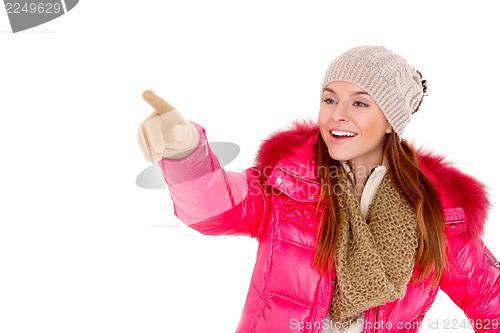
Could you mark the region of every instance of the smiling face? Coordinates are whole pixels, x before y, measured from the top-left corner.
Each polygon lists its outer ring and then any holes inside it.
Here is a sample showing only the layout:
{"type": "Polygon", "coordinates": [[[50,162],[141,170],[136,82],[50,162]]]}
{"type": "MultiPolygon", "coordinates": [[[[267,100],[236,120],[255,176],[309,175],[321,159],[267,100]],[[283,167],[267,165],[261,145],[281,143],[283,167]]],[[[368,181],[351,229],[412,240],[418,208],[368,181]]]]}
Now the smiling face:
{"type": "Polygon", "coordinates": [[[355,85],[347,82],[335,81],[327,85],[323,90],[318,122],[321,135],[328,148],[329,154],[333,159],[340,161],[347,161],[351,166],[363,166],[367,167],[381,165],[383,158],[383,143],[385,135],[391,132],[392,128],[381,110],[372,98],[367,92],[355,85]]]}

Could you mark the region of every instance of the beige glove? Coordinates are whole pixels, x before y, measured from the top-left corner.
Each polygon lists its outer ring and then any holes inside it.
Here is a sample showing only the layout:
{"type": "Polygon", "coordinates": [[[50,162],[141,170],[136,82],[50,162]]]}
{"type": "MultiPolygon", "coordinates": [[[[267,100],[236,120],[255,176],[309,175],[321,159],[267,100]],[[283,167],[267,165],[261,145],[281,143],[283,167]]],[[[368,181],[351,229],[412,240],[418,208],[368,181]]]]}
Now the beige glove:
{"type": "Polygon", "coordinates": [[[199,133],[196,127],[188,121],[172,106],[163,99],[150,90],[146,90],[142,96],[155,110],[141,125],[137,134],[138,143],[147,161],[152,163],[161,160],[161,158],[180,160],[187,156],[198,146],[199,140],[199,133]]]}

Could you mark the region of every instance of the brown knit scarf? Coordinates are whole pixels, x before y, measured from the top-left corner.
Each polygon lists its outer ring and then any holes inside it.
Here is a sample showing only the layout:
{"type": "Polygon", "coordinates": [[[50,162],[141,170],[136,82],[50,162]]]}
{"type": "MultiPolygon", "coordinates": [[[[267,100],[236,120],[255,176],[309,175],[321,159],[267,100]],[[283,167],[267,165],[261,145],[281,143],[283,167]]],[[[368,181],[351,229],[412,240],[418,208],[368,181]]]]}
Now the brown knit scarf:
{"type": "Polygon", "coordinates": [[[335,261],[337,276],[337,281],[333,296],[331,311],[331,316],[333,320],[349,325],[368,309],[403,297],[414,268],[416,251],[418,244],[418,231],[415,214],[407,202],[394,187],[388,175],[384,177],[369,208],[367,218],[363,217],[351,182],[344,172],[339,172],[338,189],[342,189],[338,195],[339,210],[338,219],[338,228],[339,236],[336,248],[335,261]]]}

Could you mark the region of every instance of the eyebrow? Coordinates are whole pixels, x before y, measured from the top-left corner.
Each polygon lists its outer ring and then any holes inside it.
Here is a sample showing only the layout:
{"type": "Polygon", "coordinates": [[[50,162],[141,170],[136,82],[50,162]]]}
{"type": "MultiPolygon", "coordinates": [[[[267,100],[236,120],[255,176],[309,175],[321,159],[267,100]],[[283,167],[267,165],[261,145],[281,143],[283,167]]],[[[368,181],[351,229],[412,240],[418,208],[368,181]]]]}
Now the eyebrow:
{"type": "MultiPolygon", "coordinates": [[[[350,94],[350,96],[364,95],[368,95],[369,97],[369,94],[365,91],[356,91],[350,94]]],[[[328,91],[332,93],[336,93],[335,92],[333,89],[325,87],[323,91],[328,91]]]]}

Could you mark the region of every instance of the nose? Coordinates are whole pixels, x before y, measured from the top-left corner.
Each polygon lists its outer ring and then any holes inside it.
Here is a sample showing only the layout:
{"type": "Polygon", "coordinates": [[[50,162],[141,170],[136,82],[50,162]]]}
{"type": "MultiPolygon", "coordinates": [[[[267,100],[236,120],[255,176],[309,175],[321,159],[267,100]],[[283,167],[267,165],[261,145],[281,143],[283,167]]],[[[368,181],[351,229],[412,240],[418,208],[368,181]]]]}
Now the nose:
{"type": "Polygon", "coordinates": [[[347,106],[340,103],[336,105],[336,106],[332,111],[331,116],[334,121],[342,122],[347,121],[349,121],[348,107],[347,106]]]}

